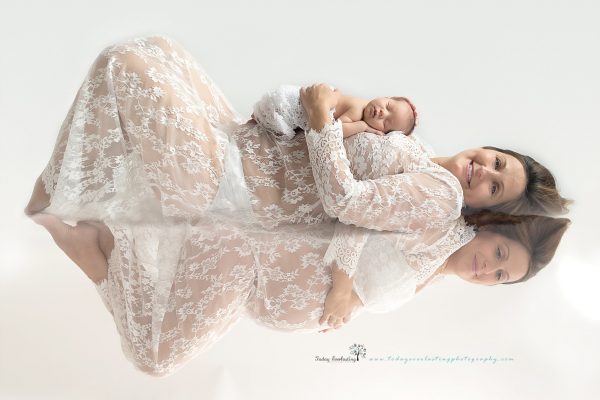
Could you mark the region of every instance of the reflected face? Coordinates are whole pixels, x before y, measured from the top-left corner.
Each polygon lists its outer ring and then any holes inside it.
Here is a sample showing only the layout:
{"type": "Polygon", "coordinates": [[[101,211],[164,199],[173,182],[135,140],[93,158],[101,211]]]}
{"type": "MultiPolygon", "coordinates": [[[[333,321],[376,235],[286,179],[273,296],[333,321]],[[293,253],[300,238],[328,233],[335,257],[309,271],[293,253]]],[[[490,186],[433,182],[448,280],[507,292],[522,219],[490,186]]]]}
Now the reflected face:
{"type": "Polygon", "coordinates": [[[401,131],[406,132],[412,127],[414,119],[413,111],[411,107],[406,101],[393,99],[386,97],[372,99],[363,110],[363,119],[367,124],[373,128],[386,133],[393,131],[401,131]]]}
{"type": "Polygon", "coordinates": [[[484,230],[480,230],[474,239],[454,253],[449,259],[444,273],[448,274],[452,273],[469,282],[486,285],[493,285],[520,280],[527,274],[530,258],[529,253],[521,243],[494,232],[484,230]]]}
{"type": "Polygon", "coordinates": [[[475,208],[483,208],[498,205],[519,198],[525,190],[526,184],[526,177],[524,168],[520,161],[512,156],[498,151],[479,148],[464,151],[450,158],[444,166],[458,179],[463,190],[466,205],[475,208]]]}

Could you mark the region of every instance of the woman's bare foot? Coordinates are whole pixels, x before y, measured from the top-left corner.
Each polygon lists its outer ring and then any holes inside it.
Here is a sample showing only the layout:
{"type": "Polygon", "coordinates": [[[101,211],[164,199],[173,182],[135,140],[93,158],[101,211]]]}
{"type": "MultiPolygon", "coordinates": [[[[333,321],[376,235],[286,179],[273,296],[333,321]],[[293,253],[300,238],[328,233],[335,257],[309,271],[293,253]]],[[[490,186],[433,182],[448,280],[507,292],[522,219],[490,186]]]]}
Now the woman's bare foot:
{"type": "Polygon", "coordinates": [[[29,216],[36,214],[44,209],[49,206],[50,202],[50,197],[46,192],[40,175],[36,181],[29,203],[24,210],[25,214],[29,216]]]}
{"type": "Polygon", "coordinates": [[[43,226],[49,231],[57,245],[61,248],[70,259],[77,264],[80,268],[94,283],[98,283],[107,277],[108,267],[107,258],[103,251],[112,250],[110,246],[112,239],[112,235],[106,226],[100,223],[93,223],[80,222],[74,227],[64,223],[57,217],[50,214],[38,213],[31,216],[34,222],[43,226]],[[110,241],[107,236],[107,232],[97,226],[97,224],[104,226],[110,236],[110,241]],[[104,250],[100,248],[100,239],[101,233],[104,250]]]}
{"type": "Polygon", "coordinates": [[[91,224],[97,228],[98,232],[98,244],[106,259],[109,260],[111,256],[112,251],[114,247],[114,237],[112,233],[108,227],[104,223],[96,221],[86,221],[85,223],[91,224]]]}

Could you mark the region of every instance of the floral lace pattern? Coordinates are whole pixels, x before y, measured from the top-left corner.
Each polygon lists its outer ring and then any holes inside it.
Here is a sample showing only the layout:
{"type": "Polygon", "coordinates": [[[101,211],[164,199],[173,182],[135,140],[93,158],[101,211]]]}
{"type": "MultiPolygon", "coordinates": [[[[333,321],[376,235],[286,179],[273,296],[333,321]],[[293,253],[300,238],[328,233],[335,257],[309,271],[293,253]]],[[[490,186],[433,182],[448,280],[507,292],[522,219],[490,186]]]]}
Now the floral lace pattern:
{"type": "MultiPolygon", "coordinates": [[[[355,287],[373,310],[391,300],[374,291],[379,282],[369,286],[369,269],[376,267],[359,247],[362,243],[369,252],[368,236],[353,238],[352,225],[342,225],[324,211],[312,169],[317,168],[321,184],[327,175],[321,164],[310,161],[308,144],[302,133],[286,141],[268,133],[262,126],[243,122],[217,88],[184,48],[166,36],[149,36],[118,43],[103,50],[92,65],[62,125],[50,160],[42,175],[51,203],[45,211],[68,220],[101,220],[109,227],[115,239],[107,279],[98,283],[97,290],[116,324],[124,354],[142,371],[157,376],[169,375],[220,339],[244,315],[274,330],[315,333],[331,283],[331,266],[323,261],[326,256],[346,260],[349,272],[356,271],[355,287]],[[333,237],[341,249],[344,242],[356,240],[346,253],[330,248],[333,237]]],[[[439,221],[430,224],[413,222],[404,232],[387,233],[388,241],[401,250],[408,265],[424,265],[447,255],[446,241],[458,243],[461,235],[439,221]],[[433,234],[434,227],[445,230],[445,234],[433,234]],[[428,254],[437,246],[435,257],[428,254]]],[[[399,171],[392,158],[380,152],[367,162],[367,140],[358,135],[349,156],[355,166],[377,162],[399,171]]],[[[376,166],[372,177],[379,180],[386,167],[376,166]]],[[[354,174],[369,176],[368,167],[357,167],[354,174]]],[[[397,275],[380,274],[379,279],[394,279],[402,286],[397,275]]],[[[342,215],[351,221],[355,203],[342,215]]],[[[380,216],[373,210],[368,215],[376,218],[368,224],[376,225],[380,216]]],[[[328,207],[339,212],[337,204],[327,200],[328,207]]],[[[404,168],[411,168],[410,159],[400,161],[404,168]]],[[[313,142],[312,150],[329,141],[313,142]]],[[[451,209],[452,200],[446,203],[437,207],[451,209]]],[[[444,197],[452,190],[444,189],[439,191],[444,197]]]]}
{"type": "Polygon", "coordinates": [[[300,99],[300,87],[289,85],[283,85],[276,89],[268,92],[254,105],[253,112],[254,119],[271,134],[282,137],[287,141],[296,135],[295,129],[299,128],[306,132],[308,125],[308,118],[300,99]]]}
{"type": "Polygon", "coordinates": [[[378,177],[360,181],[354,178],[344,149],[341,121],[336,120],[317,132],[311,129],[306,135],[311,163],[317,188],[327,214],[347,224],[353,224],[371,229],[404,232],[429,229],[447,221],[453,221],[460,218],[460,207],[462,203],[462,190],[456,178],[442,168],[436,165],[426,157],[412,158],[412,163],[405,165],[403,173],[378,177]]]}
{"type": "Polygon", "coordinates": [[[336,223],[334,233],[329,246],[325,254],[323,262],[329,265],[334,264],[339,268],[345,272],[351,278],[354,274],[357,266],[364,246],[371,232],[370,230],[340,223],[336,223]]]}
{"type": "Polygon", "coordinates": [[[194,218],[207,207],[216,191],[221,173],[225,143],[216,135],[207,135],[212,130],[229,129],[241,121],[224,98],[186,51],[168,38],[156,39],[164,42],[162,46],[140,38],[106,47],[96,59],[83,83],[61,128],[52,157],[42,175],[46,191],[55,198],[47,212],[64,217],[110,219],[141,221],[156,220],[167,217],[187,219],[194,218]]]}
{"type": "MultiPolygon", "coordinates": [[[[421,283],[435,271],[452,252],[448,253],[449,248],[457,249],[472,239],[473,234],[461,218],[462,190],[458,181],[451,173],[431,161],[430,154],[419,140],[396,132],[381,138],[369,133],[357,134],[343,141],[340,120],[327,124],[319,133],[311,129],[307,134],[307,143],[317,187],[328,215],[338,217],[341,222],[380,231],[395,231],[394,240],[395,246],[405,252],[407,264],[417,272],[417,282],[421,283]]],[[[338,265],[351,277],[359,261],[360,252],[350,252],[348,248],[360,249],[368,239],[369,231],[356,228],[346,228],[341,236],[334,236],[329,251],[327,261],[332,261],[335,253],[338,265]]]]}

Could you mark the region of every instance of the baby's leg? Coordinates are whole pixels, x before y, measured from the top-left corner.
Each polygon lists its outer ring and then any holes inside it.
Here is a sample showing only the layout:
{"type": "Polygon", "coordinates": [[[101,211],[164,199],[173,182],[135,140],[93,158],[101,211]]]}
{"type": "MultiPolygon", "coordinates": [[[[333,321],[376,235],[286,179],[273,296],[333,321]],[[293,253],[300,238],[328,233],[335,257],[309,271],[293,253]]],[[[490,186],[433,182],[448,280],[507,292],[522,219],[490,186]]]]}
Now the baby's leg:
{"type": "Polygon", "coordinates": [[[282,85],[276,89],[268,92],[254,105],[252,117],[254,120],[271,134],[286,140],[291,140],[296,134],[296,128],[307,129],[308,118],[304,109],[300,101],[300,87],[288,85],[282,85]]]}

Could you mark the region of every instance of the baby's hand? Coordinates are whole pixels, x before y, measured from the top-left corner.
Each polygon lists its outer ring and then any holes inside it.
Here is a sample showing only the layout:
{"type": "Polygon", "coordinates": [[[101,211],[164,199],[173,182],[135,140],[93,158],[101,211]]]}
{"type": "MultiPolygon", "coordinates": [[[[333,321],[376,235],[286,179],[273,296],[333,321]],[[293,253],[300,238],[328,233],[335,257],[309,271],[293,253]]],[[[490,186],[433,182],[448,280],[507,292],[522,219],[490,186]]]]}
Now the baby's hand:
{"type": "Polygon", "coordinates": [[[385,135],[385,133],[380,131],[373,128],[367,124],[365,124],[366,126],[364,131],[367,132],[373,133],[381,136],[385,135]]]}

